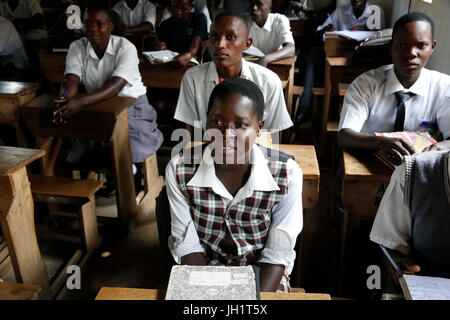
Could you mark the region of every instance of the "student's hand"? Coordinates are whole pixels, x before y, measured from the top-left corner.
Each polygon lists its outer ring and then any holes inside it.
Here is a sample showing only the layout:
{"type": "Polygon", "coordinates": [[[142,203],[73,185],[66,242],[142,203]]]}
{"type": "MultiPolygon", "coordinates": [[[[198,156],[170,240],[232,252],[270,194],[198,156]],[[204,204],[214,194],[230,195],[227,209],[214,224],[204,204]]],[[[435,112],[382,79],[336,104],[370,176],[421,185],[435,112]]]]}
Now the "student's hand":
{"type": "Polygon", "coordinates": [[[160,49],[158,50],[166,50],[167,48],[167,46],[165,42],[160,42],[160,49]]]}
{"type": "Polygon", "coordinates": [[[177,67],[183,67],[187,65],[190,62],[191,58],[191,54],[188,52],[179,55],[175,57],[173,61],[171,63],[172,66],[177,67]]]}
{"type": "Polygon", "coordinates": [[[69,102],[58,109],[53,113],[53,122],[56,123],[66,123],[69,118],[79,112],[85,105],[82,97],[77,97],[70,100],[69,101],[69,102]]]}
{"type": "Polygon", "coordinates": [[[439,151],[450,150],[450,140],[446,140],[442,141],[432,145],[425,148],[424,148],[422,152],[435,151],[439,151]]]}
{"type": "MultiPolygon", "coordinates": [[[[401,254],[397,252],[393,251],[391,255],[403,274],[412,275],[421,271],[421,267],[412,260],[407,256],[401,254]]],[[[399,281],[400,276],[393,267],[390,263],[386,263],[387,267],[388,274],[391,280],[392,284],[400,289],[398,279],[399,281]]]]}
{"type": "Polygon", "coordinates": [[[400,165],[403,160],[403,156],[415,154],[415,149],[411,144],[400,138],[384,137],[380,136],[376,138],[378,150],[388,157],[395,165],[400,165]]]}
{"type": "Polygon", "coordinates": [[[268,58],[267,60],[267,56],[263,56],[265,57],[261,57],[258,61],[257,59],[256,63],[262,66],[267,67],[267,66],[269,63],[268,58]]]}
{"type": "Polygon", "coordinates": [[[365,31],[370,30],[365,26],[353,26],[351,30],[352,31],[365,31]]]}

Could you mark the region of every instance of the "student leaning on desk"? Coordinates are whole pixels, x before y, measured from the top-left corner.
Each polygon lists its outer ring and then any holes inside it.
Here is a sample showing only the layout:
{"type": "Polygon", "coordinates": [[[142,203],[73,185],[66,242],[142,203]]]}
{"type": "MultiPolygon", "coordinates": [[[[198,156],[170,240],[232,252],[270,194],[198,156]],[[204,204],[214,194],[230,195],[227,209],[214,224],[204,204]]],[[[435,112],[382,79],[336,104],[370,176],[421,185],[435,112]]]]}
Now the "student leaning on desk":
{"type": "MultiPolygon", "coordinates": [[[[157,127],[156,118],[156,112],[148,102],[146,94],[146,88],[142,82],[138,66],[139,62],[135,46],[125,38],[111,35],[114,26],[112,22],[111,13],[107,8],[88,8],[88,15],[84,22],[86,37],[72,43],[67,54],[64,87],[66,91],[64,105],[54,112],[54,123],[64,123],[81,110],[101,101],[117,96],[131,97],[136,99],[134,105],[128,109],[128,119],[132,159],[133,163],[140,163],[157,151],[163,140],[162,134],[157,127]],[[82,82],[88,94],[79,94],[79,87],[82,82]]],[[[76,140],[73,146],[68,148],[66,159],[69,163],[76,164],[85,156],[94,150],[91,143],[76,140]]],[[[94,123],[91,125],[103,125],[94,123]]]]}
{"type": "Polygon", "coordinates": [[[414,154],[414,148],[403,139],[373,136],[374,132],[419,131],[428,131],[437,138],[441,133],[444,139],[424,151],[450,149],[450,77],[445,74],[424,68],[436,45],[434,38],[434,24],[431,18],[422,13],[414,12],[405,15],[397,20],[393,28],[391,53],[393,65],[387,65],[367,72],[361,75],[352,82],[346,93],[339,123],[338,142],[339,146],[346,149],[360,149],[374,151],[381,151],[395,163],[400,164],[404,155],[414,154]]]}

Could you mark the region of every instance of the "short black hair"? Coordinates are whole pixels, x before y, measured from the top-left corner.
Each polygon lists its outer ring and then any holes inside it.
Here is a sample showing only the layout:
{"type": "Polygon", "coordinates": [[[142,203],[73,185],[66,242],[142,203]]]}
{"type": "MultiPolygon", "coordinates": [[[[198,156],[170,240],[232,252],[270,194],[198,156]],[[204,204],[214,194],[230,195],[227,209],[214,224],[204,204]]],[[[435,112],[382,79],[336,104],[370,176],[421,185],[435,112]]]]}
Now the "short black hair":
{"type": "Polygon", "coordinates": [[[393,40],[395,35],[404,25],[405,25],[411,22],[419,21],[423,21],[429,23],[431,28],[432,40],[434,40],[434,23],[432,19],[427,15],[423,13],[419,12],[413,12],[406,14],[399,18],[395,23],[393,27],[392,38],[393,40]]]}
{"type": "Polygon", "coordinates": [[[253,103],[253,107],[258,117],[259,121],[263,120],[264,114],[265,103],[264,102],[264,97],[259,87],[253,82],[249,80],[241,78],[230,78],[224,80],[218,85],[214,88],[210,96],[208,104],[208,114],[215,100],[220,97],[223,97],[230,94],[237,94],[250,99],[253,103]]]}
{"type": "Polygon", "coordinates": [[[251,18],[250,17],[247,13],[241,14],[231,12],[227,11],[224,11],[215,16],[215,17],[212,23],[213,24],[217,21],[225,17],[234,17],[240,20],[246,25],[247,29],[249,29],[250,23],[251,18]]]}
{"type": "MultiPolygon", "coordinates": [[[[114,15],[114,14],[108,7],[94,4],[95,5],[88,6],[86,12],[88,14],[92,11],[102,11],[107,14],[108,17],[111,23],[112,22],[115,26],[117,21],[117,16],[114,15]]],[[[119,18],[120,20],[120,17],[119,18]]]]}

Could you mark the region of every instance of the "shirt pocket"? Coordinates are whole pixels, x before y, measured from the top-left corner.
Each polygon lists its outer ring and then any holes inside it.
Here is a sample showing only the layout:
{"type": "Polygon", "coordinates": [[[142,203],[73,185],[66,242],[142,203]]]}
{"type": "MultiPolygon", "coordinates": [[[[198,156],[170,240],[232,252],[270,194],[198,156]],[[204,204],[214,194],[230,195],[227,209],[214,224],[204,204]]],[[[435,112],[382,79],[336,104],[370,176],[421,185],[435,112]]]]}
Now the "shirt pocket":
{"type": "Polygon", "coordinates": [[[431,116],[421,115],[417,117],[416,122],[416,131],[419,132],[427,132],[432,135],[436,134],[438,130],[437,122],[436,118],[432,118],[431,116]]]}

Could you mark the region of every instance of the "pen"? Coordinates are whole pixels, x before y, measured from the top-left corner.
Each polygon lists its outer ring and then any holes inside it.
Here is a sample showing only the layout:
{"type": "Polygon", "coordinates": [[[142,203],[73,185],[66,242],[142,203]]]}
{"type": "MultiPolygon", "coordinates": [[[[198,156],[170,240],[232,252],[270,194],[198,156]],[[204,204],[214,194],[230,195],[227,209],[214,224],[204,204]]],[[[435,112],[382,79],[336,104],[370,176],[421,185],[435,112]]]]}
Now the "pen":
{"type": "Polygon", "coordinates": [[[387,258],[396,271],[399,275],[401,278],[403,275],[403,274],[400,269],[391,256],[384,246],[381,244],[380,243],[380,247],[387,258]]]}
{"type": "Polygon", "coordinates": [[[67,91],[66,89],[60,99],[64,99],[66,97],[67,91]]]}

